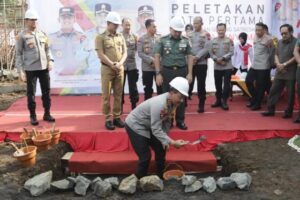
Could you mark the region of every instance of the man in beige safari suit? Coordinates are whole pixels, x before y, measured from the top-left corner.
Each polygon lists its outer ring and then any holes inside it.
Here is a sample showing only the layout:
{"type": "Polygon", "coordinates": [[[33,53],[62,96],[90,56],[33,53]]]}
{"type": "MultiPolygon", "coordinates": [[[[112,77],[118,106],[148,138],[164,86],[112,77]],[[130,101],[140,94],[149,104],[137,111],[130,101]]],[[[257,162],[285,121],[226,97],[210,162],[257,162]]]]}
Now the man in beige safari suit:
{"type": "Polygon", "coordinates": [[[121,23],[121,18],[119,14],[115,12],[110,12],[107,16],[107,30],[100,34],[96,37],[95,44],[95,48],[97,52],[98,56],[101,61],[102,65],[101,70],[102,94],[102,110],[105,117],[105,127],[109,130],[114,130],[116,126],[120,128],[124,128],[124,122],[120,118],[121,113],[122,95],[123,85],[124,71],[124,67],[123,65],[127,57],[127,52],[126,45],[123,35],[116,32],[118,27],[121,23]],[[110,98],[111,90],[113,90],[114,99],[113,112],[113,121],[110,120],[111,116],[110,102],[110,98]]]}

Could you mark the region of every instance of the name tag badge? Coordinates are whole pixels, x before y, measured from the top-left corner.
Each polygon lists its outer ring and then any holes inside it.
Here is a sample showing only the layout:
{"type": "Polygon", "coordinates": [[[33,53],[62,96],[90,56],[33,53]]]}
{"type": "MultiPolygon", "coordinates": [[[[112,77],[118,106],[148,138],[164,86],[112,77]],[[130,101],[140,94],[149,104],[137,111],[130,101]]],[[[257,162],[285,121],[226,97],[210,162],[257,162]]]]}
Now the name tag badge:
{"type": "Polygon", "coordinates": [[[187,46],[187,44],[185,43],[180,43],[179,46],[179,48],[186,48],[187,46]]]}

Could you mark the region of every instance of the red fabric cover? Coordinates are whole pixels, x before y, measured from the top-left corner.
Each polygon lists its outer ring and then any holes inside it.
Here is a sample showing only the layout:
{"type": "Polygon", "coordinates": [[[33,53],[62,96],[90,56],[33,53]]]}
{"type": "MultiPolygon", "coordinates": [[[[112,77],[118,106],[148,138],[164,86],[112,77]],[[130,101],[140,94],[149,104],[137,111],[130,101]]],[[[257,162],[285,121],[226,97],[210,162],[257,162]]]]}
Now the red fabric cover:
{"type": "Polygon", "coordinates": [[[98,133],[64,133],[66,134],[62,134],[60,139],[63,141],[65,141],[70,144],[73,150],[79,152],[90,152],[94,150],[96,135],[98,133]]]}
{"type": "MultiPolygon", "coordinates": [[[[268,139],[277,137],[286,138],[290,138],[299,133],[299,130],[290,130],[286,131],[282,130],[264,130],[260,131],[201,131],[173,132],[169,135],[174,139],[183,139],[192,142],[200,138],[201,134],[206,136],[206,140],[201,143],[197,145],[187,145],[180,149],[175,149],[174,147],[170,147],[170,151],[182,151],[186,152],[199,151],[211,151],[220,143],[236,142],[240,142],[251,141],[261,139],[268,139]]],[[[129,139],[126,133],[65,133],[61,135],[61,140],[65,141],[70,144],[75,152],[118,152],[122,151],[133,150],[130,143],[129,139]]]]}
{"type": "Polygon", "coordinates": [[[3,142],[6,137],[6,133],[0,133],[0,142],[3,142]]]}
{"type": "Polygon", "coordinates": [[[4,133],[5,135],[5,139],[12,141],[19,142],[20,142],[20,134],[22,133],[13,132],[9,132],[11,133],[4,133]]]}
{"type": "MultiPolygon", "coordinates": [[[[138,159],[136,155],[133,151],[124,151],[122,152],[108,153],[104,153],[96,152],[98,153],[76,152],[74,153],[69,162],[69,168],[71,172],[75,172],[80,173],[84,172],[89,173],[112,174],[130,174],[136,172],[137,163],[138,159]]],[[[212,172],[216,170],[216,159],[211,152],[197,152],[171,151],[167,153],[166,160],[166,167],[170,163],[175,163],[183,167],[184,171],[193,172],[212,172]]],[[[154,156],[152,155],[149,172],[155,172],[155,165],[154,156]]]]}
{"type": "Polygon", "coordinates": [[[129,139],[127,135],[128,134],[120,133],[99,133],[101,134],[96,134],[95,141],[94,151],[99,152],[117,152],[129,150],[129,139]]]}

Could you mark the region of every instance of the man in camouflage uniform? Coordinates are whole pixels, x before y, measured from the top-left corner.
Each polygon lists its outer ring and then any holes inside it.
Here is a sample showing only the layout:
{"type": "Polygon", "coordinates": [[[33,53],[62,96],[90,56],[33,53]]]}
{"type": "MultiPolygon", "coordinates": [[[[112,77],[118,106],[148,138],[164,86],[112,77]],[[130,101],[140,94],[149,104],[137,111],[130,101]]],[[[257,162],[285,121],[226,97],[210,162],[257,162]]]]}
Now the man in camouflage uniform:
{"type": "Polygon", "coordinates": [[[26,30],[23,31],[18,35],[16,45],[16,66],[20,74],[20,78],[22,81],[26,81],[27,87],[27,99],[28,107],[30,114],[30,121],[32,125],[38,125],[39,123],[36,116],[36,104],[35,99],[36,85],[37,79],[39,79],[42,93],[42,99],[44,111],[43,121],[54,122],[55,120],[50,114],[51,101],[50,94],[50,80],[49,71],[51,71],[53,67],[53,60],[48,44],[48,39],[45,33],[41,32],[36,29],[36,22],[38,18],[36,11],[32,10],[28,10],[25,14],[25,20],[26,30]]]}
{"type": "MultiPolygon", "coordinates": [[[[170,34],[167,35],[160,38],[160,40],[156,43],[154,51],[155,55],[155,59],[156,79],[157,85],[162,85],[164,93],[169,91],[169,82],[174,78],[179,76],[181,77],[185,77],[189,80],[189,84],[192,80],[193,59],[191,47],[189,41],[189,39],[181,35],[182,31],[184,31],[185,27],[182,17],[174,17],[170,22],[170,34]]],[[[176,111],[176,126],[181,129],[186,130],[187,128],[186,124],[184,123],[185,107],[184,101],[178,107],[176,111]]]]}
{"type": "Polygon", "coordinates": [[[199,102],[197,111],[200,113],[204,113],[204,108],[206,97],[206,84],[207,68],[208,50],[210,38],[210,34],[205,30],[202,29],[203,22],[201,17],[195,17],[193,21],[194,29],[195,30],[191,32],[189,37],[191,42],[192,47],[192,51],[195,56],[194,55],[193,65],[194,63],[193,70],[193,80],[190,85],[189,96],[191,96],[193,88],[195,77],[197,77],[197,90],[199,102]]]}
{"type": "MultiPolygon", "coordinates": [[[[154,51],[153,53],[154,46],[159,37],[156,33],[156,28],[155,21],[152,19],[147,19],[145,23],[146,29],[147,29],[147,33],[140,38],[139,37],[137,49],[138,49],[138,54],[142,61],[141,66],[142,64],[142,76],[144,88],[144,100],[146,100],[152,97],[153,93],[153,80],[155,79],[156,73],[155,75],[154,56],[154,51]]],[[[162,92],[162,87],[157,85],[156,84],[157,94],[161,94],[162,92]]]]}
{"type": "Polygon", "coordinates": [[[105,116],[105,127],[109,130],[114,130],[116,126],[122,128],[125,126],[124,122],[120,119],[121,111],[123,89],[124,63],[127,57],[127,52],[126,43],[122,34],[117,33],[117,29],[121,23],[121,18],[119,14],[115,12],[110,12],[107,16],[107,30],[103,33],[98,35],[95,40],[95,48],[97,52],[98,56],[101,61],[102,65],[101,70],[102,94],[102,111],[105,116]],[[110,120],[111,116],[110,102],[110,98],[111,90],[113,90],[114,99],[113,112],[113,121],[110,120]]]}
{"type": "Polygon", "coordinates": [[[224,111],[229,109],[227,102],[229,95],[231,87],[230,88],[231,79],[231,75],[233,66],[232,65],[231,58],[233,54],[234,47],[233,42],[230,38],[226,37],[226,24],[220,23],[217,26],[218,37],[213,39],[209,48],[210,57],[214,60],[214,75],[216,91],[216,99],[215,103],[210,106],[213,107],[220,107],[220,105],[224,111]]]}
{"type": "Polygon", "coordinates": [[[124,75],[123,92],[122,101],[124,105],[124,90],[126,79],[126,75],[128,75],[127,77],[129,89],[129,92],[132,110],[133,109],[137,106],[136,105],[139,100],[139,96],[137,87],[137,83],[139,75],[138,70],[136,64],[136,58],[135,56],[137,48],[137,36],[132,33],[131,32],[131,27],[132,21],[128,18],[124,18],[122,21],[122,25],[123,31],[122,33],[124,38],[126,42],[127,50],[127,58],[124,64],[124,75]]]}

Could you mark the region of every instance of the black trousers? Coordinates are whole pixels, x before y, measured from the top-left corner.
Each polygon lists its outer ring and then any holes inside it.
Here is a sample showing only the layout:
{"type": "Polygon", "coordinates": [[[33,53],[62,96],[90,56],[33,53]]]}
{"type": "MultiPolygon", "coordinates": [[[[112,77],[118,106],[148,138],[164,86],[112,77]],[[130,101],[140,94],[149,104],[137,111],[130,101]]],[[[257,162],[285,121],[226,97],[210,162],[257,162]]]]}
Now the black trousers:
{"type": "MultiPolygon", "coordinates": [[[[153,93],[153,81],[154,81],[156,76],[155,72],[149,71],[143,71],[142,73],[142,77],[144,88],[144,100],[146,100],[152,97],[153,93]]],[[[156,85],[157,92],[158,96],[160,94],[162,94],[162,87],[156,85]]]]}
{"type": "Polygon", "coordinates": [[[250,103],[255,106],[261,106],[261,103],[263,99],[264,95],[269,83],[270,77],[270,71],[269,69],[265,70],[258,70],[250,68],[250,69],[247,74],[246,79],[245,81],[248,89],[252,97],[251,98],[250,103]]]}
{"type": "Polygon", "coordinates": [[[30,112],[30,115],[37,115],[35,114],[36,104],[35,99],[36,87],[37,79],[39,79],[40,87],[41,85],[42,98],[43,106],[45,111],[45,115],[50,113],[51,102],[50,93],[50,78],[48,69],[45,70],[31,71],[26,71],[27,85],[27,96],[28,108],[30,112]]]}
{"type": "Polygon", "coordinates": [[[231,88],[231,79],[232,69],[227,69],[229,70],[214,70],[214,76],[216,91],[216,99],[217,101],[221,101],[221,99],[226,102],[229,96],[231,88]]]}
{"type": "MultiPolygon", "coordinates": [[[[170,88],[170,87],[169,83],[176,77],[183,77],[185,78],[187,74],[187,67],[178,68],[175,70],[171,68],[166,67],[162,67],[163,85],[163,92],[169,92],[170,88]]],[[[185,101],[178,106],[176,110],[176,114],[175,118],[177,123],[181,123],[184,122],[185,116],[185,101]]],[[[186,99],[185,100],[186,102],[186,99]]]]}
{"type": "Polygon", "coordinates": [[[286,114],[291,115],[293,112],[294,103],[295,89],[295,80],[288,80],[274,79],[268,98],[268,109],[269,111],[274,112],[275,110],[275,106],[276,104],[279,100],[283,90],[286,87],[288,94],[288,103],[287,107],[285,111],[286,114]]]}
{"type": "Polygon", "coordinates": [[[165,160],[166,152],[161,143],[155,136],[151,133],[150,139],[142,136],[134,132],[130,127],[126,125],[125,127],[133,148],[138,157],[139,161],[138,162],[138,166],[136,174],[137,177],[140,178],[147,176],[147,173],[151,159],[151,153],[150,148],[152,148],[155,154],[156,168],[156,174],[161,178],[163,178],[163,173],[165,166],[165,160]]]}
{"type": "Polygon", "coordinates": [[[192,94],[193,89],[195,80],[196,77],[197,79],[197,92],[199,100],[199,102],[204,102],[206,98],[206,85],[207,69],[207,65],[195,65],[193,66],[192,81],[189,88],[189,96],[193,95],[192,94]]]}
{"type": "MultiPolygon", "coordinates": [[[[300,105],[300,71],[300,67],[297,67],[296,75],[297,87],[297,91],[298,101],[298,105],[300,105]]],[[[299,118],[300,116],[300,106],[299,107],[299,118]]]]}
{"type": "Polygon", "coordinates": [[[129,89],[129,93],[131,104],[136,104],[139,100],[139,96],[137,87],[137,83],[139,75],[139,73],[137,69],[136,70],[132,70],[128,71],[129,70],[124,70],[124,78],[123,87],[122,102],[124,105],[124,90],[125,86],[126,78],[127,77],[129,89]]]}

